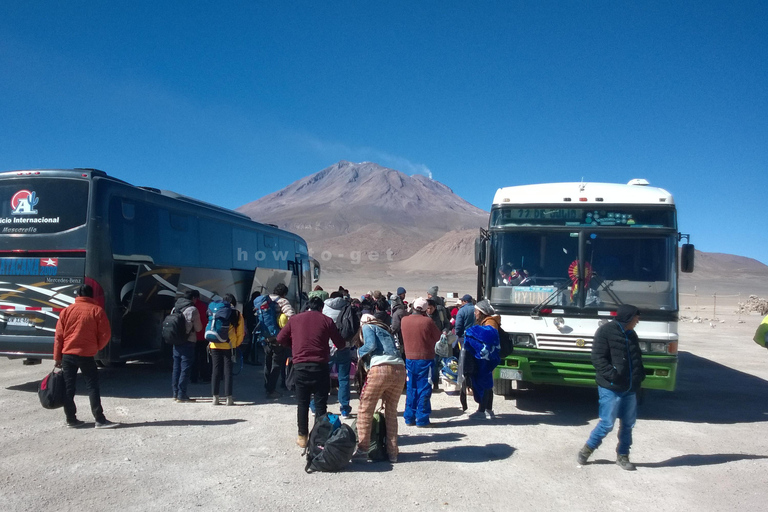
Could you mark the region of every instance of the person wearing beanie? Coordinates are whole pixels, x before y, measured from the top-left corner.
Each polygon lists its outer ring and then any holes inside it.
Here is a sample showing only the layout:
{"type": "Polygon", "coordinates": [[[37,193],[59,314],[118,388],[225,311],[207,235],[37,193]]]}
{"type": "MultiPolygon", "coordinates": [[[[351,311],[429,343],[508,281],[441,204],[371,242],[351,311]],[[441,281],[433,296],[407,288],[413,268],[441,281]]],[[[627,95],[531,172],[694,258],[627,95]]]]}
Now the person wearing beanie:
{"type": "Polygon", "coordinates": [[[462,305],[456,317],[455,328],[455,333],[458,337],[460,342],[464,335],[465,330],[474,324],[474,307],[472,298],[469,294],[465,294],[461,299],[462,305]]]}
{"type": "Polygon", "coordinates": [[[414,313],[404,317],[401,322],[402,339],[405,351],[407,377],[406,398],[405,410],[403,415],[406,425],[421,427],[430,427],[432,384],[432,376],[435,353],[434,349],[436,342],[440,339],[441,333],[435,324],[427,314],[428,303],[426,299],[419,297],[414,302],[414,313]]]}
{"type": "Polygon", "coordinates": [[[620,423],[618,435],[617,463],[622,469],[629,470],[636,469],[629,459],[629,453],[632,442],[632,432],[637,416],[637,393],[645,376],[638,336],[634,330],[640,319],[640,313],[637,307],[625,304],[619,306],[613,321],[605,324],[598,328],[593,339],[591,355],[592,364],[595,368],[599,395],[599,422],[592,431],[586,443],[578,452],[577,460],[580,465],[585,464],[592,453],[599,447],[606,436],[613,428],[617,418],[620,423]]]}
{"type": "MultiPolygon", "coordinates": [[[[477,302],[474,307],[475,325],[465,331],[465,341],[468,352],[477,359],[477,364],[469,366],[474,370],[473,375],[466,375],[473,391],[473,396],[478,405],[478,410],[471,417],[491,419],[495,417],[493,411],[493,371],[500,361],[500,348],[499,341],[501,317],[496,314],[489,301],[485,299],[477,302]],[[494,329],[496,334],[487,330],[487,327],[494,329]],[[486,329],[478,329],[485,326],[486,329]]],[[[462,405],[466,402],[465,396],[462,405]]]]}
{"type": "Polygon", "coordinates": [[[435,301],[435,303],[439,306],[445,307],[445,302],[444,298],[440,297],[438,294],[438,290],[439,290],[437,285],[430,287],[427,293],[427,299],[431,299],[435,301]]]}

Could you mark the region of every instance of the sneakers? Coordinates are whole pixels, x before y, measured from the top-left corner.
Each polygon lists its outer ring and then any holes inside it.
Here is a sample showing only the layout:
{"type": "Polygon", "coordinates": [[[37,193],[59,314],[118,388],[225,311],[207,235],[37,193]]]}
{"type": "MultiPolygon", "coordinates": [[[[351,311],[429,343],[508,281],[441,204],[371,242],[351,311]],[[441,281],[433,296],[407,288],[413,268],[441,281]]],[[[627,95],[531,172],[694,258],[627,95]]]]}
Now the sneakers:
{"type": "Polygon", "coordinates": [[[487,420],[491,420],[495,419],[495,413],[491,410],[486,410],[485,413],[485,417],[487,420]]]}
{"type": "Polygon", "coordinates": [[[118,427],[120,425],[117,423],[115,423],[105,419],[105,420],[101,422],[97,421],[95,424],[95,428],[98,429],[109,429],[118,427]]]}
{"type": "Polygon", "coordinates": [[[485,411],[482,411],[478,410],[468,415],[469,420],[482,420],[486,419],[486,415],[485,411]]]}
{"type": "Polygon", "coordinates": [[[226,405],[229,406],[234,406],[234,401],[232,396],[228,396],[226,400],[226,405]]]}
{"type": "Polygon", "coordinates": [[[84,426],[85,422],[81,420],[76,419],[72,421],[67,421],[67,427],[70,428],[79,428],[84,426]]]}
{"type": "Polygon", "coordinates": [[[350,411],[343,410],[340,414],[343,419],[347,419],[351,417],[351,413],[350,411]]]}
{"type": "Polygon", "coordinates": [[[367,461],[368,459],[368,450],[364,450],[358,447],[355,452],[352,456],[351,460],[353,461],[358,460],[367,461]]]}
{"type": "Polygon", "coordinates": [[[308,436],[304,435],[298,435],[298,436],[296,440],[296,444],[301,448],[306,448],[308,444],[308,436]]]}
{"type": "Polygon", "coordinates": [[[187,396],[181,396],[183,397],[179,397],[174,400],[178,403],[191,403],[196,401],[187,396]]]}
{"type": "Polygon", "coordinates": [[[629,460],[629,456],[627,453],[626,455],[618,454],[616,462],[622,469],[630,471],[635,471],[636,469],[635,465],[629,460]]]}
{"type": "Polygon", "coordinates": [[[590,457],[594,450],[590,448],[586,443],[579,451],[577,455],[577,461],[579,465],[585,465],[589,457],[590,457]]]}
{"type": "Polygon", "coordinates": [[[276,391],[271,391],[266,394],[266,398],[271,399],[278,399],[282,397],[282,395],[280,392],[276,391]]]}

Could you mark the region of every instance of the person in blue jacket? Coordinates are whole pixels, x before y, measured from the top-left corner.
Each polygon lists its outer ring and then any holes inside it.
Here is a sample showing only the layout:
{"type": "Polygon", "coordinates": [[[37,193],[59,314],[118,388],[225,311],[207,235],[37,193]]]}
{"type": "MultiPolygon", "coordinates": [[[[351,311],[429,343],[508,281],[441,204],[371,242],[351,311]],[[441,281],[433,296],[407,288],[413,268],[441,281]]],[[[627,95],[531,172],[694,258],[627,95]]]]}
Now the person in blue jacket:
{"type": "Polygon", "coordinates": [[[493,371],[500,362],[500,345],[498,329],[490,325],[474,325],[465,330],[464,344],[468,357],[472,357],[474,362],[469,380],[473,393],[474,400],[478,405],[478,410],[469,417],[473,418],[481,418],[494,419],[494,414],[492,409],[493,391],[493,371]]]}

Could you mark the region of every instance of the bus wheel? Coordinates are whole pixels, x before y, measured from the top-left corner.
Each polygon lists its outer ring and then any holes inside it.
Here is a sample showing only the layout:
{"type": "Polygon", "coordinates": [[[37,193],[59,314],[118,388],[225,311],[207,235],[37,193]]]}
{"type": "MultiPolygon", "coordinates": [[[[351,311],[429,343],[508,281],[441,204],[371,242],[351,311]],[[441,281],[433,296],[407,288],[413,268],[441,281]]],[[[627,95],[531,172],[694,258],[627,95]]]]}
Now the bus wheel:
{"type": "Polygon", "coordinates": [[[495,395],[503,396],[507,397],[512,395],[514,390],[513,387],[513,381],[505,379],[494,379],[493,383],[493,391],[495,395]]]}

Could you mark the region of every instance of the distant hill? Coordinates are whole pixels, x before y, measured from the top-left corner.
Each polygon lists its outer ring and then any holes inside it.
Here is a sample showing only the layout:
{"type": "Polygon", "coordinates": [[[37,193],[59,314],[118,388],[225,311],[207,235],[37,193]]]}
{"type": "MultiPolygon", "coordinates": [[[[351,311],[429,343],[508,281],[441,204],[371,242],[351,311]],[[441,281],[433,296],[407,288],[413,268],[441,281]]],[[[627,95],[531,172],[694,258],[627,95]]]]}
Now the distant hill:
{"type": "Polygon", "coordinates": [[[242,206],[237,210],[260,222],[271,223],[300,235],[306,239],[316,255],[326,251],[334,256],[334,260],[325,264],[327,268],[346,268],[345,259],[336,257],[343,254],[348,259],[351,252],[359,253],[364,257],[372,253],[389,254],[393,261],[404,259],[414,254],[426,244],[439,238],[449,231],[476,228],[487,226],[488,213],[470,204],[441,183],[422,175],[408,176],[399,171],[368,162],[356,164],[346,161],[340,162],[294,183],[279,191],[242,206]]]}

